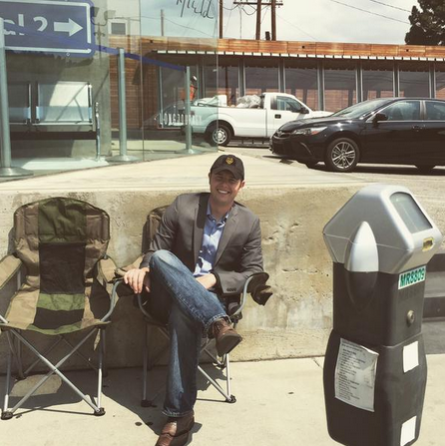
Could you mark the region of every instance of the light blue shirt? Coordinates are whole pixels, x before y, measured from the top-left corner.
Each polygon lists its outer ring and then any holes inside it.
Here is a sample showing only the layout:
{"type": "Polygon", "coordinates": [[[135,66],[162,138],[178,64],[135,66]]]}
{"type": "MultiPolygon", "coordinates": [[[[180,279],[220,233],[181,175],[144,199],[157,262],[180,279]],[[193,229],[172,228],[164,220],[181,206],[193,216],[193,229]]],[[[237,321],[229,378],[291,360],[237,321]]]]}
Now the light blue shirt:
{"type": "Polygon", "coordinates": [[[211,213],[210,205],[208,203],[202,245],[199,254],[197,263],[194,272],[194,278],[208,274],[212,271],[216,256],[217,251],[229,213],[227,213],[218,223],[211,213]]]}

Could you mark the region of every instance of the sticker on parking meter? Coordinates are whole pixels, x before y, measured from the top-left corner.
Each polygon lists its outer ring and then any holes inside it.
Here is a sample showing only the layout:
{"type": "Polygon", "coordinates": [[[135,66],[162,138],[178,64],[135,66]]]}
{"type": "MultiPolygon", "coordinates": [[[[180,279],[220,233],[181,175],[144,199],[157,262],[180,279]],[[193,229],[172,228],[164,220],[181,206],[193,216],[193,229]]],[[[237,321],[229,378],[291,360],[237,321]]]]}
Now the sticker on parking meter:
{"type": "Polygon", "coordinates": [[[374,412],[374,401],[375,385],[377,362],[379,354],[358,344],[342,339],[341,338],[335,373],[335,397],[343,402],[368,411],[374,412]]]}
{"type": "Polygon", "coordinates": [[[402,289],[419,283],[425,281],[426,273],[426,267],[422,265],[422,267],[411,270],[400,274],[399,277],[398,290],[402,289]]]}
{"type": "Polygon", "coordinates": [[[403,423],[401,431],[401,437],[400,446],[404,446],[411,442],[411,441],[415,439],[416,427],[417,416],[415,416],[410,419],[404,423],[403,423]]]}
{"type": "Polygon", "coordinates": [[[403,368],[404,374],[411,370],[419,366],[419,345],[418,341],[416,341],[410,345],[404,346],[403,351],[403,368]]]}

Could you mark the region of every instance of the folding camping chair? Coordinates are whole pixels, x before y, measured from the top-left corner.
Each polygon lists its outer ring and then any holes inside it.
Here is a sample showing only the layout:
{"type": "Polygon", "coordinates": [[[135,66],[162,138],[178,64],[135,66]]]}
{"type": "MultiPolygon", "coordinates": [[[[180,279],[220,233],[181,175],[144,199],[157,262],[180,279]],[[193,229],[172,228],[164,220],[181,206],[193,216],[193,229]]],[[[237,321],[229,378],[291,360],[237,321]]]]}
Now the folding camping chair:
{"type": "MultiPolygon", "coordinates": [[[[147,373],[159,362],[166,349],[161,349],[154,357],[149,359],[149,353],[150,349],[148,344],[150,328],[157,329],[168,341],[170,338],[167,326],[153,318],[146,310],[142,301],[141,295],[136,295],[138,306],[143,315],[145,323],[145,332],[143,350],[143,365],[142,396],[141,405],[144,407],[151,407],[152,401],[147,399],[147,373]]],[[[244,290],[239,300],[231,301],[227,307],[227,311],[235,327],[242,317],[242,311],[246,303],[249,293],[258,304],[265,305],[272,294],[271,288],[265,284],[270,276],[264,272],[254,274],[248,278],[244,286],[244,290]]],[[[233,403],[237,402],[235,396],[231,394],[230,378],[230,358],[228,354],[220,358],[213,354],[214,339],[203,338],[201,349],[201,354],[205,353],[219,369],[226,371],[225,382],[226,380],[226,390],[223,389],[219,383],[209,376],[201,366],[197,366],[199,371],[215,388],[224,397],[226,402],[233,403]]],[[[167,206],[163,206],[155,209],[149,213],[144,229],[142,248],[144,252],[147,249],[160,224],[164,212],[167,206]]],[[[125,268],[126,270],[132,267],[138,267],[143,257],[139,257],[133,264],[125,268]]]]}
{"type": "MultiPolygon", "coordinates": [[[[159,361],[165,350],[160,350],[158,354],[149,361],[149,328],[152,327],[156,329],[168,340],[170,340],[169,332],[167,325],[161,323],[156,320],[146,311],[140,293],[137,296],[138,305],[143,315],[145,323],[145,332],[143,350],[143,381],[141,407],[150,407],[152,404],[152,400],[147,399],[147,374],[159,361]]],[[[259,304],[264,305],[268,299],[272,294],[270,287],[266,285],[269,275],[264,272],[252,274],[246,282],[239,302],[234,302],[227,308],[229,316],[235,328],[242,316],[242,311],[246,303],[248,295],[251,294],[252,298],[259,304]]],[[[226,384],[226,390],[216,381],[198,364],[198,370],[215,388],[225,399],[229,403],[236,403],[236,397],[231,394],[230,355],[227,354],[220,358],[213,353],[214,340],[204,336],[201,347],[201,354],[205,353],[217,367],[226,372],[225,378],[226,384]]]]}
{"type": "Polygon", "coordinates": [[[14,413],[55,373],[94,410],[94,415],[100,416],[106,413],[101,406],[102,373],[105,329],[115,305],[117,284],[113,287],[111,281],[114,277],[116,266],[106,253],[110,238],[109,217],[106,212],[85,202],[69,198],[50,198],[22,206],[14,213],[14,237],[15,253],[4,258],[0,263],[0,289],[16,275],[20,276],[22,267],[27,271],[23,282],[18,278],[18,290],[11,298],[5,315],[0,315],[0,329],[6,334],[9,346],[4,404],[1,419],[11,419],[14,413]],[[97,395],[96,402],[80,391],[59,369],[74,353],[78,354],[91,366],[97,370],[97,395]],[[23,379],[41,362],[50,370],[39,380],[13,408],[9,408],[12,355],[16,362],[19,379],[23,379]],[[95,334],[100,336],[98,348],[98,367],[94,367],[91,361],[78,350],[95,334]],[[36,332],[55,338],[55,342],[42,353],[30,342],[30,332],[36,332]],[[62,341],[70,347],[70,352],[55,364],[46,357],[62,341]],[[23,344],[37,356],[37,360],[24,370],[21,351],[23,344]],[[75,344],[66,336],[72,333],[82,331],[83,338],[75,344]]]}

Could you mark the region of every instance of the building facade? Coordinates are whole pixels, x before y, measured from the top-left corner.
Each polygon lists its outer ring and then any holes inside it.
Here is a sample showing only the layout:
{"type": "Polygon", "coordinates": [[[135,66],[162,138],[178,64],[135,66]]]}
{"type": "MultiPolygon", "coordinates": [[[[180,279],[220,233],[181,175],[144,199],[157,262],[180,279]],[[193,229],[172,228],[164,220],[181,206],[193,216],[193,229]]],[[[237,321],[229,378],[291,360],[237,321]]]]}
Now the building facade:
{"type": "MultiPolygon", "coordinates": [[[[141,38],[141,54],[161,62],[190,67],[198,82],[197,98],[212,97],[218,94],[227,96],[228,105],[235,106],[239,97],[267,92],[283,92],[293,94],[313,109],[327,110],[334,112],[364,100],[382,97],[433,97],[445,99],[445,48],[421,46],[292,42],[280,42],[222,39],[208,42],[204,39],[153,38],[141,38]]],[[[134,103],[128,104],[128,108],[143,115],[145,119],[133,117],[132,126],[138,119],[141,126],[156,126],[156,115],[180,102],[184,95],[184,82],[181,74],[160,66],[148,66],[144,68],[143,82],[149,98],[143,111],[134,103]],[[157,96],[151,94],[155,89],[157,96]]],[[[126,68],[128,78],[132,79],[141,65],[136,62],[126,68]]],[[[116,45],[124,43],[113,35],[110,40],[116,45]]]]}

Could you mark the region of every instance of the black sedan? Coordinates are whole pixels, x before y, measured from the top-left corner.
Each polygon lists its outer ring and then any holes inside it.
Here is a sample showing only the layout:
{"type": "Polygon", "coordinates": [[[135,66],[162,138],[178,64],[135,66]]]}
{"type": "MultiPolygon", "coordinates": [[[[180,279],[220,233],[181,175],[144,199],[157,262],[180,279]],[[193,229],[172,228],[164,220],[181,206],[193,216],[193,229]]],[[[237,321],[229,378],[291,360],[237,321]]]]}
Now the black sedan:
{"type": "Polygon", "coordinates": [[[342,172],[351,172],[358,163],[394,164],[416,165],[421,171],[428,171],[439,165],[445,165],[445,101],[436,99],[402,98],[381,98],[362,102],[342,110],[328,117],[293,121],[282,126],[271,138],[270,149],[275,154],[296,160],[311,167],[322,160],[330,170],[342,172]]]}

